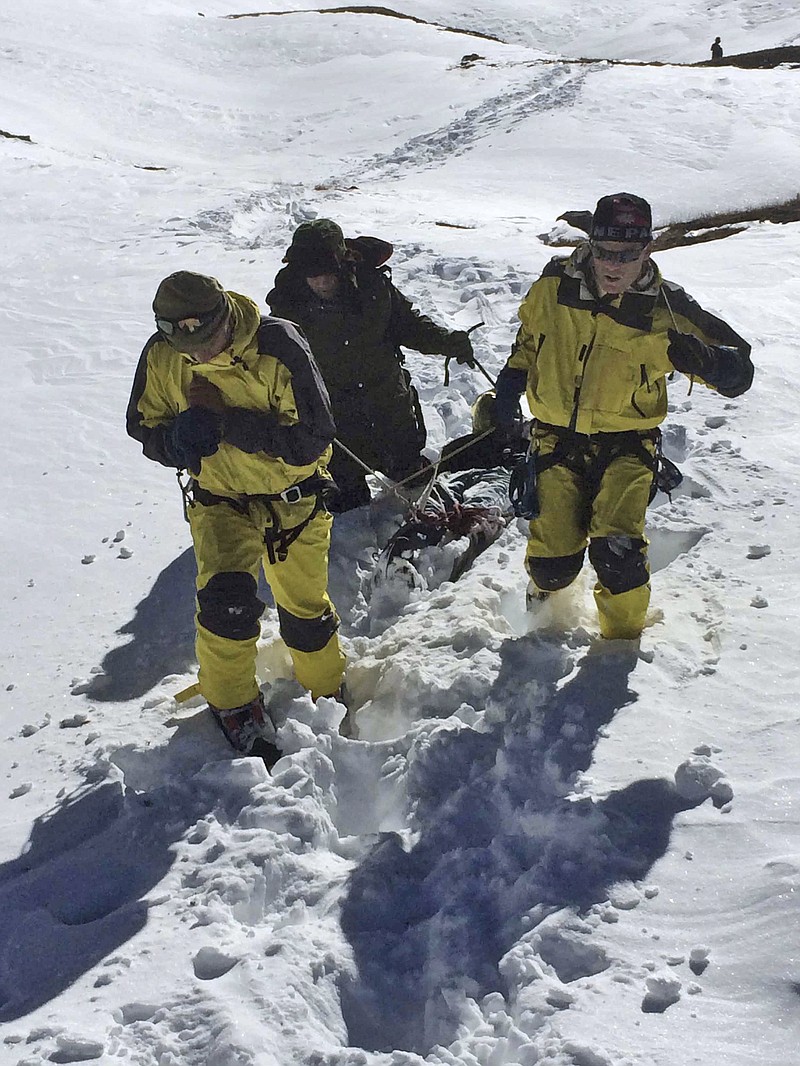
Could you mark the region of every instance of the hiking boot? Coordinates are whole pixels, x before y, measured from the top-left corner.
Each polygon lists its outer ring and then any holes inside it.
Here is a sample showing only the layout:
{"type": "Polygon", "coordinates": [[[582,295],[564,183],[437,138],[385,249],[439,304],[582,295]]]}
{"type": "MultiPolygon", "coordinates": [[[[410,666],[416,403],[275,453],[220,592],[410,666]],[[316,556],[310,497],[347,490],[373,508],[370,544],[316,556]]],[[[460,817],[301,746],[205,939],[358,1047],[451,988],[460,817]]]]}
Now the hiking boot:
{"type": "Polygon", "coordinates": [[[274,743],[276,735],[274,727],[266,711],[263,694],[259,692],[258,696],[248,703],[235,708],[222,710],[209,705],[212,715],[231,745],[236,751],[246,754],[252,753],[257,741],[264,741],[278,750],[274,743]]]}
{"type": "Polygon", "coordinates": [[[531,579],[528,584],[526,591],[526,609],[528,612],[535,611],[539,605],[547,600],[551,596],[549,592],[539,589],[531,579]]]}

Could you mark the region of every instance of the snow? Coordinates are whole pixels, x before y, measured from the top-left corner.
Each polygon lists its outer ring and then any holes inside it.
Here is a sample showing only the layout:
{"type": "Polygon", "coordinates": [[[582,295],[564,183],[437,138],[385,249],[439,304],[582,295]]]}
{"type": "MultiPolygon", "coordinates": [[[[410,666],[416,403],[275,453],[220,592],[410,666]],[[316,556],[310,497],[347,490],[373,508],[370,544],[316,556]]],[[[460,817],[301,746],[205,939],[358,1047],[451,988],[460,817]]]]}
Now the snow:
{"type": "MultiPolygon", "coordinates": [[[[494,375],[507,357],[520,298],[553,251],[542,240],[564,210],[589,210],[601,194],[625,188],[652,198],[658,223],[793,198],[800,159],[797,71],[608,64],[609,59],[695,63],[720,33],[727,53],[798,43],[796,6],[787,0],[645,3],[407,0],[399,10],[435,25],[375,13],[294,11],[291,2],[254,4],[275,14],[233,19],[227,2],[142,1],[40,0],[3,11],[0,98],[0,199],[5,389],[0,397],[4,444],[0,630],[3,634],[0,857],[0,1063],[94,1062],[148,1066],[659,1066],[795,1064],[800,1036],[798,618],[797,302],[800,297],[800,226],[750,222],[737,235],[659,254],[661,269],[754,343],[754,389],[734,402],[674,381],[664,444],[685,475],[671,502],[659,496],[649,512],[654,604],[640,647],[598,641],[588,576],[530,616],[524,611],[523,533],[513,524],[455,585],[431,564],[419,588],[373,590],[374,558],[399,521],[391,497],[335,521],[330,569],[361,740],[340,737],[341,704],[311,701],[293,681],[273,610],[265,616],[258,664],[285,754],[270,777],[259,761],[235,758],[197,700],[178,705],[175,694],[193,683],[193,557],[175,480],[124,435],[124,409],[158,280],[175,269],[198,269],[261,301],[297,222],[320,214],[394,242],[394,280],[422,308],[455,329],[485,323],[474,335],[480,362],[494,375]]],[[[440,359],[408,355],[425,407],[432,450],[464,431],[484,378],[458,366],[445,389],[440,359]]]]}

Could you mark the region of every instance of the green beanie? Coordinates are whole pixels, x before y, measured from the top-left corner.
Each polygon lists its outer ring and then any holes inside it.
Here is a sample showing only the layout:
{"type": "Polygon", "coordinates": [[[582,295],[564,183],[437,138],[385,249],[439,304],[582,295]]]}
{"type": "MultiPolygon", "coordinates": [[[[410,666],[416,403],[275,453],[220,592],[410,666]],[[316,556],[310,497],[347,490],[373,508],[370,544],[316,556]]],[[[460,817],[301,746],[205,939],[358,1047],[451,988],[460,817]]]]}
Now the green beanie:
{"type": "Polygon", "coordinates": [[[158,328],[168,342],[179,351],[190,353],[203,346],[217,330],[230,309],[225,291],[215,278],[188,271],[179,271],[170,275],[160,283],[152,305],[158,328]]]}
{"type": "Polygon", "coordinates": [[[302,223],[294,233],[291,244],[284,258],[291,268],[307,277],[311,277],[331,273],[337,273],[346,254],[346,246],[342,229],[330,219],[320,218],[302,223]]]}

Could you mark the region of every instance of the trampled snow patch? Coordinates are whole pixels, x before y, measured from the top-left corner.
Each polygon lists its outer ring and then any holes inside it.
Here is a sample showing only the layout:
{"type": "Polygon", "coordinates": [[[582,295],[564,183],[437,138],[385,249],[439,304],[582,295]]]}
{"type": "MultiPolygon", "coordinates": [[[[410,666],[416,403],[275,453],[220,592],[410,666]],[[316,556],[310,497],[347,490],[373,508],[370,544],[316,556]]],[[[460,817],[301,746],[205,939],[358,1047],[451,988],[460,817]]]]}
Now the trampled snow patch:
{"type": "MultiPolygon", "coordinates": [[[[294,683],[272,608],[264,617],[259,665],[286,754],[270,776],[257,760],[235,758],[200,703],[176,704],[173,696],[193,681],[193,556],[172,476],[141,457],[121,426],[135,360],[152,327],[150,305],[158,279],[175,269],[199,269],[258,299],[269,287],[295,225],[319,214],[394,242],[393,278],[421,309],[452,328],[470,328],[482,366],[494,377],[510,352],[520,298],[555,250],[537,235],[570,236],[555,219],[623,186],[652,197],[658,222],[795,195],[799,117],[794,72],[572,63],[573,56],[695,61],[722,27],[727,51],[793,42],[793,4],[723,5],[710,14],[680,0],[655,13],[636,5],[452,5],[414,0],[403,9],[432,23],[497,35],[497,42],[368,11],[237,18],[218,0],[199,13],[184,0],[89,4],[23,6],[4,20],[3,215],[4,334],[9,371],[0,414],[9,441],[3,478],[8,563],[3,572],[3,773],[9,801],[0,874],[0,1061],[11,1066],[87,1061],[165,1066],[476,1066],[688,1066],[710,1062],[795,1066],[797,1041],[797,792],[795,493],[797,225],[761,224],[730,238],[662,253],[658,265],[755,343],[756,385],[735,402],[673,380],[664,449],[685,474],[671,501],[658,496],[649,514],[654,603],[639,648],[598,642],[590,574],[532,614],[524,611],[524,531],[512,525],[455,585],[444,580],[448,553],[427,556],[420,587],[370,588],[376,556],[401,521],[403,507],[389,497],[335,521],[330,588],[340,614],[359,741],[339,736],[342,703],[310,700],[294,683]]],[[[489,382],[460,366],[445,387],[441,359],[406,353],[428,420],[430,454],[469,428],[469,406],[489,382]]]]}

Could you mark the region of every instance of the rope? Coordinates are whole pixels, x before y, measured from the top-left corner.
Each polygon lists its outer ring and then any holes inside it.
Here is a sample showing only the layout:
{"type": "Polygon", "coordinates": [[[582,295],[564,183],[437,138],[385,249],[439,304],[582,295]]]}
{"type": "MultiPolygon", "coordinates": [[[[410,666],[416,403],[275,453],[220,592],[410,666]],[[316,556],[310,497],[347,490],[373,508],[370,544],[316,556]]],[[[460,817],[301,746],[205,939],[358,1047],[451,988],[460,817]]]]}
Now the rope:
{"type": "Polygon", "coordinates": [[[669,301],[663,283],[660,287],[661,294],[662,294],[666,305],[673,323],[674,327],[677,332],[680,332],[677,322],[669,301]]]}
{"type": "Polygon", "coordinates": [[[433,490],[441,460],[441,453],[432,468],[433,472],[431,477],[425,489],[413,506],[413,510],[422,511],[427,503],[433,490]]]}
{"type": "MultiPolygon", "coordinates": [[[[332,442],[337,446],[366,472],[375,477],[390,491],[406,502],[410,506],[414,504],[414,500],[403,493],[399,490],[409,482],[418,479],[421,475],[433,472],[430,485],[426,488],[425,493],[426,500],[430,493],[434,481],[438,473],[438,468],[442,460],[441,453],[436,461],[425,466],[398,482],[394,482],[386,476],[372,468],[337,438],[332,442]]],[[[447,460],[454,457],[494,432],[494,426],[471,438],[468,442],[448,453],[447,460]]]]}
{"type": "MultiPolygon", "coordinates": [[[[411,481],[432,470],[430,482],[415,505],[420,506],[419,500],[424,504],[430,496],[442,458],[441,453],[435,462],[423,467],[397,483],[372,468],[338,439],[334,438],[333,443],[337,446],[366,472],[375,477],[390,491],[410,505],[415,502],[399,490],[411,481]]],[[[454,457],[495,431],[493,427],[473,438],[466,444],[448,454],[448,459],[454,457]]],[[[496,382],[477,359],[473,356],[472,361],[473,367],[480,371],[490,384],[495,388],[496,382]]],[[[468,334],[483,326],[485,322],[479,321],[465,331],[468,334]]],[[[448,384],[450,356],[445,361],[445,384],[448,384]]]]}
{"type": "MultiPolygon", "coordinates": [[[[372,468],[337,438],[332,442],[367,473],[379,480],[383,486],[410,506],[422,507],[427,502],[434,484],[442,458],[441,453],[435,462],[423,467],[400,481],[396,482],[372,468]],[[432,475],[429,483],[415,504],[413,500],[400,491],[402,487],[432,470],[432,475]]],[[[466,444],[448,454],[447,458],[450,459],[484,438],[494,431],[493,427],[473,438],[466,444]]],[[[479,370],[492,386],[496,387],[496,380],[492,378],[480,362],[473,356],[472,365],[479,370]]],[[[468,335],[485,324],[482,320],[465,331],[468,335]]],[[[445,361],[445,385],[449,380],[449,368],[450,356],[445,361]]]]}
{"type": "MultiPolygon", "coordinates": [[[[674,314],[670,303],[667,297],[666,290],[663,284],[660,287],[660,291],[663,296],[666,305],[673,323],[674,330],[680,333],[676,318],[674,314]]],[[[694,384],[694,375],[689,375],[690,384],[687,395],[691,395],[694,384]]]]}
{"type": "MultiPolygon", "coordinates": [[[[385,488],[396,495],[410,506],[414,501],[399,490],[405,482],[396,483],[386,476],[372,468],[338,439],[335,437],[333,443],[337,446],[350,458],[360,466],[363,470],[376,478],[383,484],[385,488]]],[[[419,476],[416,474],[411,476],[414,477],[419,476]]]]}
{"type": "MultiPolygon", "coordinates": [[[[471,438],[468,442],[456,449],[448,453],[447,459],[452,458],[471,447],[478,442],[494,432],[495,426],[471,438]]],[[[422,474],[426,473],[430,470],[437,470],[442,460],[441,454],[435,463],[431,463],[410,475],[401,481],[397,483],[401,487],[408,482],[417,478],[422,474]]]]}
{"type": "Polygon", "coordinates": [[[494,389],[496,386],[496,379],[493,379],[480,362],[473,356],[473,361],[474,365],[484,376],[492,386],[494,389]]]}

